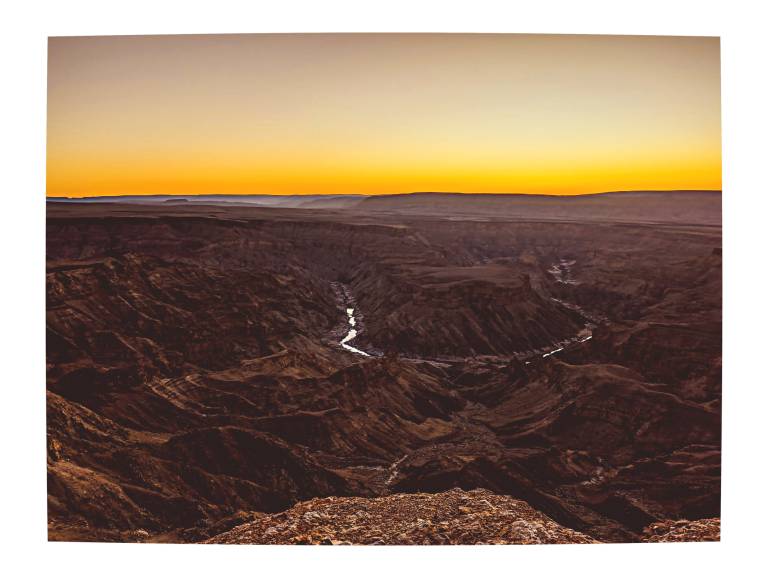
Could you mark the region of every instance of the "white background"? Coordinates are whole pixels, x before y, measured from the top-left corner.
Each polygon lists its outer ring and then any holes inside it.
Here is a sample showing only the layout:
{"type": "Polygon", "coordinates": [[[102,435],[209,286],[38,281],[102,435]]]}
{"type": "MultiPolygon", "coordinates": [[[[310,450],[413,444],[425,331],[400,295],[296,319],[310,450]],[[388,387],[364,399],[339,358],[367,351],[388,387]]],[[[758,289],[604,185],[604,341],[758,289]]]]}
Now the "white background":
{"type": "Polygon", "coordinates": [[[768,22],[759,2],[655,1],[580,1],[474,2],[426,1],[349,2],[335,1],[214,2],[139,0],[124,3],[100,1],[19,2],[3,4],[0,77],[2,229],[2,316],[0,322],[2,341],[2,426],[0,535],[1,563],[6,575],[105,576],[153,576],[167,573],[182,576],[321,574],[367,576],[504,574],[508,575],[627,576],[724,576],[729,573],[753,575],[766,564],[761,552],[766,536],[765,434],[766,408],[765,332],[766,256],[766,207],[768,160],[766,137],[768,22]],[[723,539],[720,544],[488,547],[366,547],[344,548],[72,544],[46,543],[44,281],[46,57],[46,36],[64,35],[261,32],[395,32],[510,32],[699,35],[721,36],[724,163],[724,402],[723,539]]]}

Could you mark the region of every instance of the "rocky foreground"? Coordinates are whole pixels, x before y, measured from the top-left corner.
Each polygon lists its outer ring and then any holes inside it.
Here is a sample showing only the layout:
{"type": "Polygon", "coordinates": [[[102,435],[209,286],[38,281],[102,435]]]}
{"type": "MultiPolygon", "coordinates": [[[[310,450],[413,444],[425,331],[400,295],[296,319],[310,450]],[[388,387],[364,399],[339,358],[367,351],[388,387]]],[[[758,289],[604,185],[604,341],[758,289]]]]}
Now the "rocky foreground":
{"type": "MultiPolygon", "coordinates": [[[[207,544],[256,544],[365,545],[469,545],[492,544],[587,544],[600,542],[582,533],[562,526],[522,501],[481,489],[467,491],[453,489],[442,493],[397,494],[378,498],[338,497],[317,498],[297,504],[288,510],[272,515],[253,513],[240,516],[249,521],[208,539],[207,544]]],[[[720,522],[719,518],[697,520],[669,520],[653,523],[644,530],[642,542],[659,542],[720,541],[720,522]]]]}
{"type": "Polygon", "coordinates": [[[645,536],[643,541],[648,542],[707,542],[720,541],[720,518],[711,518],[691,521],[687,520],[682,520],[674,521],[668,520],[652,524],[645,529],[645,536]]]}
{"type": "Polygon", "coordinates": [[[454,489],[436,494],[398,494],[379,498],[339,497],[317,498],[297,504],[287,511],[261,517],[210,539],[207,543],[228,544],[369,544],[392,545],[481,544],[584,544],[597,542],[585,534],[563,527],[522,501],[480,490],[465,491],[454,489]]]}

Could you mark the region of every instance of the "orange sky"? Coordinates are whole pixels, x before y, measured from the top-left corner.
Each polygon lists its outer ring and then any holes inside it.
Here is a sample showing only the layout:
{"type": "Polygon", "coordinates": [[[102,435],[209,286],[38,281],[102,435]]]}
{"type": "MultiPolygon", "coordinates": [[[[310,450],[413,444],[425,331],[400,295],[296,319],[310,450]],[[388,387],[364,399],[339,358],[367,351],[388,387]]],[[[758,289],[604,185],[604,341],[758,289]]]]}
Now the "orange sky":
{"type": "Polygon", "coordinates": [[[535,35],[354,34],[158,36],[54,38],[49,40],[47,194],[73,196],[133,194],[252,194],[390,193],[420,191],[515,192],[561,194],[640,189],[721,189],[721,166],[719,39],[715,38],[535,35]]]}

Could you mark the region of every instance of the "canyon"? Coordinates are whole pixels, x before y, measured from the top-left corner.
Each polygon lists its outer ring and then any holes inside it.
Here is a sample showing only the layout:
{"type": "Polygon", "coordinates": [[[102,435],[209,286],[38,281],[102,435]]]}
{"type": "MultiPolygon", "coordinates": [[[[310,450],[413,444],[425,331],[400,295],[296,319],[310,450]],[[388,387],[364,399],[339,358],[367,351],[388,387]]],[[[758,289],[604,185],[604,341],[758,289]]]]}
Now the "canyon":
{"type": "Polygon", "coordinates": [[[719,191],[615,193],[568,198],[517,195],[423,194],[279,201],[216,199],[47,202],[47,444],[49,535],[50,540],[251,543],[462,543],[625,542],[717,539],[720,515],[722,250],[719,191]],[[354,530],[354,517],[371,531],[354,530]]]}

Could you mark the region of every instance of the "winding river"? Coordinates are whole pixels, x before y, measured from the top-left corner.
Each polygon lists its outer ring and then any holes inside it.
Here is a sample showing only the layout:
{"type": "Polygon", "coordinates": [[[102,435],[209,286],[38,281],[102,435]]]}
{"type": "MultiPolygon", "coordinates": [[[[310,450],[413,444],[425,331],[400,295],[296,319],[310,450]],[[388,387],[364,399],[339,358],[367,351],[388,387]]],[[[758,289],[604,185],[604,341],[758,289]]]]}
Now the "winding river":
{"type": "MultiPolygon", "coordinates": [[[[524,359],[539,354],[543,359],[563,351],[573,343],[584,343],[592,338],[592,330],[602,319],[588,313],[577,305],[565,302],[552,296],[552,300],[569,309],[576,311],[588,321],[583,329],[576,335],[568,339],[553,344],[552,349],[543,352],[539,351],[514,352],[512,356],[524,359]]],[[[355,302],[347,287],[341,284],[334,284],[338,297],[346,311],[347,316],[348,330],[346,334],[338,343],[341,347],[352,353],[371,358],[373,355],[349,344],[358,336],[357,322],[355,316],[355,302]]],[[[557,282],[569,284],[579,284],[572,278],[571,267],[576,261],[560,259],[559,263],[554,264],[549,271],[555,278],[557,282]]],[[[439,361],[414,357],[411,360],[434,362],[439,361]]]]}
{"type": "Polygon", "coordinates": [[[340,342],[341,347],[353,353],[364,356],[369,357],[372,355],[363,351],[348,344],[348,342],[352,340],[357,336],[356,321],[354,315],[354,308],[347,307],[346,311],[348,319],[349,328],[348,332],[340,342]]]}

